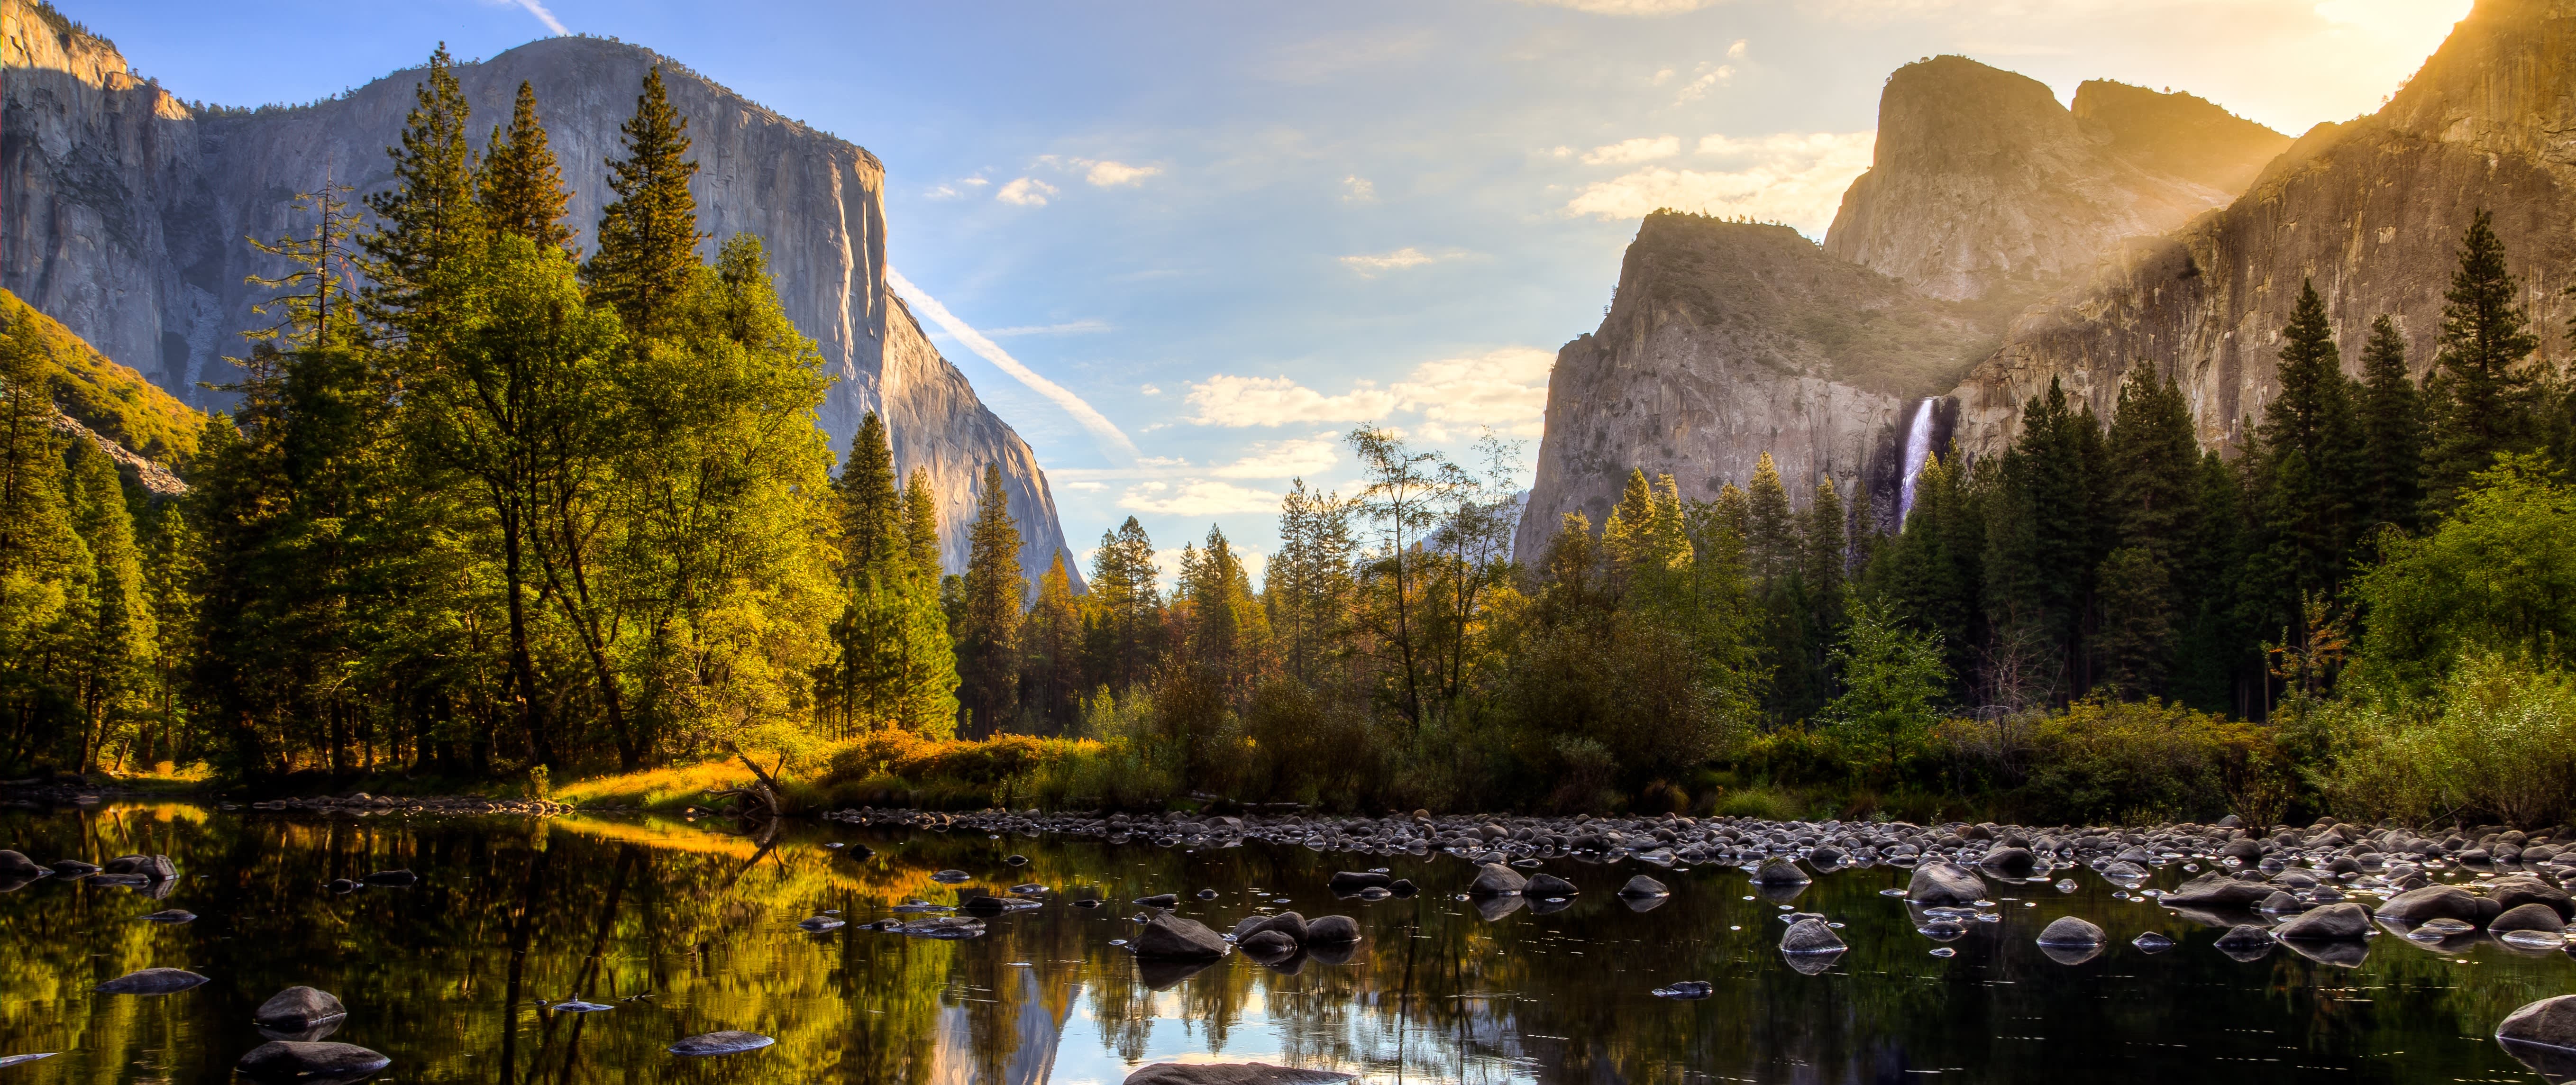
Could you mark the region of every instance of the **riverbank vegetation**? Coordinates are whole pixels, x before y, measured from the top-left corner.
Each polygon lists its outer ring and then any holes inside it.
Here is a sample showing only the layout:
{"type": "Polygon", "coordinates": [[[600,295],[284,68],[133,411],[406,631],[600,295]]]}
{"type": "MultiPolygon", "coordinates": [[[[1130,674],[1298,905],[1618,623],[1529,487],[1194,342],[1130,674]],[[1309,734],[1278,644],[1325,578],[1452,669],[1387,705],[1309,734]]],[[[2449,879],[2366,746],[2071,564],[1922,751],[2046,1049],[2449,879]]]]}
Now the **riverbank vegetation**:
{"type": "Polygon", "coordinates": [[[532,96],[480,141],[442,53],[426,72],[389,188],[353,211],[340,191],[304,197],[298,234],[274,241],[273,323],[248,343],[229,414],[154,441],[192,486],[178,501],[148,496],[91,445],[52,428],[61,347],[13,318],[0,359],[0,772],[135,770],[164,763],[254,789],[513,787],[603,803],[684,804],[748,778],[750,755],[802,804],[1125,807],[1216,802],[1364,809],[1624,810],[2092,821],[2200,815],[2559,819],[2576,789],[2576,689],[2560,654],[2576,623],[2576,380],[2551,368],[2484,218],[2466,234],[2431,374],[2416,381],[2395,325],[2375,319],[2355,379],[2340,360],[2336,319],[2309,289],[2281,333],[2279,386],[2223,454],[2208,447],[2172,374],[2135,367],[2104,420],[2053,383],[2031,398],[2008,450],[1925,462],[1902,517],[1828,481],[1794,496],[1767,457],[1742,484],[1634,473],[1601,524],[1570,514],[1540,553],[1515,555],[1517,448],[1489,438],[1463,465],[1369,425],[1347,435],[1362,476],[1348,496],[1295,483],[1266,563],[1214,530],[1185,546],[1168,585],[1135,519],[1103,534],[1076,595],[1070,554],[1028,571],[996,471],[986,471],[965,569],[944,571],[927,476],[898,477],[886,424],[870,415],[840,462],[812,423],[828,382],[813,346],[782,316],[757,237],[733,236],[702,260],[685,123],[648,78],[609,181],[617,197],[586,237],[563,222],[566,194],[532,96]]]}

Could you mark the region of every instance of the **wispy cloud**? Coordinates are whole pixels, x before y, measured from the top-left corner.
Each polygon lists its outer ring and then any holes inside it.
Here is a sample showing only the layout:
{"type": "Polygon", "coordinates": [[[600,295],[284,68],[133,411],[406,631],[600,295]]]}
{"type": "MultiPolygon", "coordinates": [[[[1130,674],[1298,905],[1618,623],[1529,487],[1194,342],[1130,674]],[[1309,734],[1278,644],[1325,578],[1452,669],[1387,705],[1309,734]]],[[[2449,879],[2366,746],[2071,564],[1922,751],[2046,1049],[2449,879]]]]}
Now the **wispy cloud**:
{"type": "Polygon", "coordinates": [[[1048,197],[1060,191],[1054,186],[1035,178],[1023,177],[1011,181],[1001,187],[996,194],[996,199],[1002,202],[1026,206],[1044,206],[1048,201],[1048,197]]]}
{"type": "Polygon", "coordinates": [[[555,35],[567,35],[571,32],[553,13],[538,0],[515,0],[516,5],[534,16],[555,35]]]}
{"type": "Polygon", "coordinates": [[[1700,140],[1694,156],[1710,160],[1715,168],[1700,170],[1653,166],[1586,187],[1565,206],[1566,213],[1613,220],[1638,218],[1659,208],[1787,222],[1813,234],[1830,222],[1845,188],[1871,164],[1874,132],[1782,134],[1742,139],[1713,135],[1700,140]]]}
{"type": "Polygon", "coordinates": [[[1382,254],[1362,254],[1339,257],[1338,261],[1367,278],[1388,271],[1402,270],[1456,258],[1461,254],[1428,254],[1410,246],[1382,254]]]}
{"type": "Polygon", "coordinates": [[[1210,516],[1237,513],[1259,513],[1275,511],[1279,506],[1280,496],[1277,492],[1250,488],[1220,481],[1202,479],[1173,483],[1149,481],[1130,488],[1118,501],[1119,507],[1147,513],[1184,516],[1210,516]]]}
{"type": "Polygon", "coordinates": [[[1659,137],[1641,137],[1595,148],[1581,156],[1582,163],[1593,165],[1624,165],[1673,157],[1680,153],[1680,142],[1678,137],[1667,135],[1659,137]]]}
{"type": "Polygon", "coordinates": [[[1345,202],[1375,202],[1376,196],[1373,181],[1354,174],[1345,177],[1343,182],[1344,190],[1342,198],[1345,202]]]}
{"type": "Polygon", "coordinates": [[[1029,369],[986,336],[972,327],[890,267],[887,272],[889,283],[948,334],[1025,385],[1062,408],[1095,437],[1103,451],[1132,460],[1139,456],[1139,451],[1122,430],[1076,394],[1029,369]]]}
{"type": "Polygon", "coordinates": [[[1673,104],[1680,105],[1704,96],[1711,90],[1730,81],[1734,73],[1732,66],[1721,65],[1703,71],[1690,83],[1684,86],[1677,95],[1673,104]]]}
{"type": "MultiPolygon", "coordinates": [[[[1464,429],[1489,426],[1511,436],[1536,436],[1541,430],[1554,351],[1525,346],[1417,364],[1405,379],[1383,388],[1363,381],[1348,392],[1330,396],[1286,378],[1221,376],[1193,385],[1187,399],[1196,411],[1192,423],[1232,428],[1268,427],[1304,423],[1346,423],[1381,420],[1402,411],[1421,418],[1420,435],[1431,441],[1447,441],[1464,429]]],[[[1322,436],[1308,442],[1279,442],[1247,460],[1266,464],[1291,455],[1319,455],[1317,445],[1330,443],[1322,436]]],[[[1300,467],[1297,474],[1323,470],[1320,466],[1300,467]]],[[[1256,469],[1239,463],[1237,471],[1256,469]]]]}
{"type": "Polygon", "coordinates": [[[1107,187],[1137,184],[1146,178],[1163,173],[1161,166],[1150,165],[1138,166],[1109,160],[1089,161],[1085,180],[1094,186],[1107,187]]]}

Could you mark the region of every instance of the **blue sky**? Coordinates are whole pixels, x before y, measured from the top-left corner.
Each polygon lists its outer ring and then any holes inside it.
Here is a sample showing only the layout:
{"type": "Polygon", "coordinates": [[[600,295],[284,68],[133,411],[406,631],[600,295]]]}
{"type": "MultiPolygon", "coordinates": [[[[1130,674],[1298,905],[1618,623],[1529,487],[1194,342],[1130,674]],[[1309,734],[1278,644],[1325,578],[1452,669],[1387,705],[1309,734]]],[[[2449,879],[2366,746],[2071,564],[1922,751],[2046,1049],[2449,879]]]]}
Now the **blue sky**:
{"type": "Polygon", "coordinates": [[[2044,81],[2066,99],[2086,77],[2189,90],[2287,133],[2372,111],[2437,45],[2469,0],[1427,0],[1417,3],[834,3],[815,0],[261,0],[55,0],[181,97],[240,106],[313,100],[418,62],[442,39],[461,57],[487,56],[563,28],[651,46],[770,107],[866,146],[887,164],[891,259],[920,311],[933,298],[969,336],[932,328],[942,349],[1037,450],[1077,547],[1133,513],[1169,549],[1217,524],[1252,551],[1271,548],[1277,499],[1292,474],[1347,493],[1355,471],[1336,435],[1369,420],[1460,456],[1484,426],[1523,440],[1534,460],[1548,365],[1558,345],[1596,326],[1639,216],[1658,205],[1787,222],[1820,238],[1845,185],[1867,165],[1880,83],[1893,68],[1927,55],[1958,52],[2044,81]],[[1062,394],[1041,392],[973,349],[977,335],[1062,394]]]}

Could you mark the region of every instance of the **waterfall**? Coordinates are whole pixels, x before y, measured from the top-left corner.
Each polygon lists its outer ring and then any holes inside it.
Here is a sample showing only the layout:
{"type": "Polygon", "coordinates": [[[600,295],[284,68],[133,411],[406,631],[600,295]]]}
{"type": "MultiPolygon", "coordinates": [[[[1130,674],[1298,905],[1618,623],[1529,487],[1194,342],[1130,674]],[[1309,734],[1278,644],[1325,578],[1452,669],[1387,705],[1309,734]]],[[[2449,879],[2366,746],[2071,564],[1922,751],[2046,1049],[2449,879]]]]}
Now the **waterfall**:
{"type": "Polygon", "coordinates": [[[1898,530],[1902,530],[1904,522],[1915,502],[1918,479],[1929,456],[1933,413],[1937,397],[1927,397],[1920,402],[1910,422],[1905,442],[1900,494],[1898,530]]]}

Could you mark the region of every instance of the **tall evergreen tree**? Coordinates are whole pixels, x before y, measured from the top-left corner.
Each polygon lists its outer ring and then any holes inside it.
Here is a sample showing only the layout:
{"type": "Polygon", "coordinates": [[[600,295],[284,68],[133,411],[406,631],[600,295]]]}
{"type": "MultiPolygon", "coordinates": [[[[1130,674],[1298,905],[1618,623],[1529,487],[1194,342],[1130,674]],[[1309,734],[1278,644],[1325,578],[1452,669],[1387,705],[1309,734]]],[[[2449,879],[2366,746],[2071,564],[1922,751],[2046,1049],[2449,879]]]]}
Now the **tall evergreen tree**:
{"type": "Polygon", "coordinates": [[[2295,613],[2303,593],[2333,595],[2347,573],[2354,547],[2360,536],[2364,440],[2322,302],[2311,285],[2304,287],[2290,323],[2284,328],[2280,362],[2280,392],[2269,405],[2258,432],[2260,483],[2257,492],[2267,543],[2271,606],[2284,618],[2295,613]]]}
{"type": "Polygon", "coordinates": [[[1766,451],[1760,454],[1753,476],[1747,487],[1747,513],[1746,548],[1752,574],[1759,582],[1785,575],[1796,567],[1799,560],[1796,524],[1787,494],[1772,456],[1766,451]]]}
{"type": "Polygon", "coordinates": [[[1119,698],[1148,680],[1159,658],[1162,601],[1151,540],[1137,519],[1131,516],[1115,531],[1104,531],[1094,556],[1087,598],[1090,609],[1086,636],[1087,680],[1093,689],[1105,688],[1119,698]]]}
{"type": "Polygon", "coordinates": [[[1992,658],[1988,665],[2055,677],[2045,691],[2052,697],[2091,687],[2092,674],[2085,639],[2092,602],[2093,579],[2104,539],[2100,473],[2107,458],[2094,415],[2071,407],[2059,383],[2053,379],[2049,390],[2026,405],[2020,434],[2003,457],[1995,496],[1988,506],[1985,602],[1999,652],[2010,649],[2013,659],[1992,658]]]}
{"type": "Polygon", "coordinates": [[[538,118],[532,85],[524,80],[519,88],[511,122],[506,130],[494,127],[477,184],[484,221],[492,231],[524,237],[539,247],[557,247],[571,254],[577,230],[564,223],[569,197],[558,163],[548,143],[548,134],[538,118]]]}
{"type": "Polygon", "coordinates": [[[599,248],[587,268],[594,301],[614,307],[632,333],[648,336],[664,334],[675,317],[677,305],[700,263],[695,251],[705,236],[697,232],[694,198],[688,186],[699,165],[686,157],[690,147],[686,120],[669,103],[659,65],[649,70],[634,115],[621,126],[625,157],[610,160],[610,187],[618,198],[605,207],[597,235],[599,248]]]}
{"type": "Polygon", "coordinates": [[[908,477],[903,499],[903,536],[905,549],[913,575],[936,586],[943,570],[936,498],[927,467],[916,467],[908,477]]]}
{"type": "Polygon", "coordinates": [[[360,240],[368,258],[367,315],[384,324],[398,339],[435,338],[456,315],[468,278],[458,272],[484,242],[484,214],[476,198],[476,162],[466,136],[471,109],[453,72],[451,59],[443,44],[432,54],[426,80],[415,87],[415,104],[406,117],[399,148],[390,148],[395,185],[366,199],[379,224],[360,240]]]}
{"type": "Polygon", "coordinates": [[[2404,343],[2389,315],[2376,318],[2364,352],[2362,390],[2357,403],[2363,450],[2361,506],[2365,530],[2385,524],[2411,533],[2416,527],[2422,499],[2422,461],[2425,423],[2423,399],[2406,362],[2404,343]]]}
{"type": "Polygon", "coordinates": [[[1021,706],[1031,725],[1041,734],[1069,735],[1077,723],[1082,694],[1081,653],[1083,632],[1081,610],[1072,591],[1064,556],[1059,550],[1040,582],[1036,600],[1023,617],[1018,637],[1021,661],[1021,706]]]}
{"type": "Polygon", "coordinates": [[[2117,545],[2144,549],[2168,569],[2195,529],[2199,508],[2196,494],[2201,457],[2188,404],[2176,381],[2158,377],[2150,366],[2140,365],[2125,379],[2106,439],[2110,470],[2109,495],[2117,545]]]}
{"type": "Polygon", "coordinates": [[[880,567],[904,548],[903,520],[900,495],[896,487],[896,473],[886,428],[878,413],[868,411],[853,438],[849,460],[836,482],[837,501],[846,565],[854,576],[880,567]]]}
{"type": "MultiPolygon", "coordinates": [[[[1279,554],[1270,560],[1265,572],[1264,603],[1288,676],[1299,683],[1314,683],[1326,678],[1328,661],[1342,654],[1341,638],[1354,585],[1351,563],[1356,547],[1349,525],[1350,504],[1335,494],[1314,492],[1300,477],[1282,501],[1279,554]]],[[[1095,570],[1111,568],[1111,552],[1117,541],[1105,534],[1095,570]]],[[[1094,594],[1101,593],[1101,573],[1095,571],[1094,594]]],[[[1134,560],[1123,553],[1120,562],[1134,560]]],[[[1143,556],[1150,563],[1150,549],[1143,556]]]]}
{"type": "Polygon", "coordinates": [[[966,734],[981,738],[999,733],[1017,716],[1017,653],[1022,604],[1026,590],[1017,555],[1022,540],[1008,507],[1008,495],[998,464],[986,465],[976,518],[970,528],[970,556],[961,586],[961,605],[956,624],[961,686],[961,725],[966,734]]]}
{"type": "Polygon", "coordinates": [[[2426,512],[2440,514],[2455,504],[2470,475],[2490,468],[2497,454],[2530,451],[2539,439],[2537,416],[2541,382],[2531,357],[2540,344],[2519,301],[2519,281],[2507,271],[2504,246],[2493,230],[2489,213],[2480,209],[2462,240],[2459,266],[2446,297],[2440,346],[2426,385],[2428,435],[2423,474],[2426,512]]]}
{"type": "Polygon", "coordinates": [[[95,771],[115,734],[139,713],[144,684],[158,640],[125,490],[113,461],[89,441],[73,443],[67,469],[74,526],[82,541],[91,573],[85,594],[84,619],[72,643],[75,687],[84,722],[78,763],[82,772],[95,771]]]}

